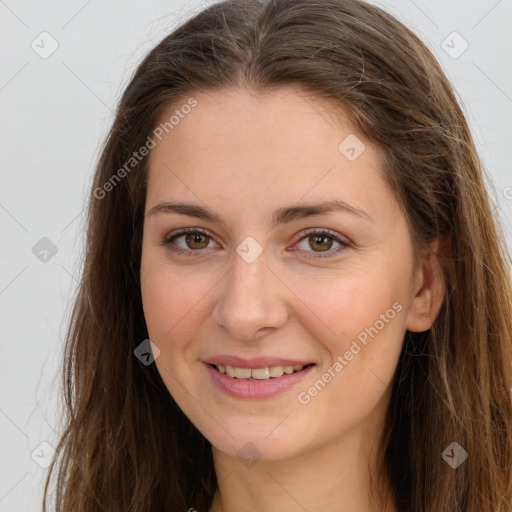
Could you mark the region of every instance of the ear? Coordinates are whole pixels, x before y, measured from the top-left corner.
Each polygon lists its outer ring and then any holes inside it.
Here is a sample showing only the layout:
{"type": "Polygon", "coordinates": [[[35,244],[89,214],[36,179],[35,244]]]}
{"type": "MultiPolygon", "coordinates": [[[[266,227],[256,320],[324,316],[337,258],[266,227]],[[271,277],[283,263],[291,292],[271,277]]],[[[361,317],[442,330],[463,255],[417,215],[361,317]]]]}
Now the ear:
{"type": "Polygon", "coordinates": [[[425,252],[418,266],[415,283],[415,286],[413,290],[414,296],[410,304],[406,325],[407,330],[414,332],[423,332],[431,328],[440,311],[444,299],[446,287],[445,281],[439,259],[439,240],[437,239],[429,244],[430,250],[425,252]]]}

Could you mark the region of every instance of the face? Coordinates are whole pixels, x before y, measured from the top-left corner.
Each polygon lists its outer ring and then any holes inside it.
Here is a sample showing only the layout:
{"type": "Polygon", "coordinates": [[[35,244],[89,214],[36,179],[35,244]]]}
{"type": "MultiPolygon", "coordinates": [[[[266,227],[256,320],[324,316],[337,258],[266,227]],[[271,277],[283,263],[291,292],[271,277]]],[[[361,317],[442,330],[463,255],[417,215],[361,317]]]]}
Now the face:
{"type": "MultiPolygon", "coordinates": [[[[175,402],[216,449],[233,457],[254,449],[262,459],[284,459],[335,443],[354,432],[376,433],[380,430],[405,332],[414,309],[416,274],[407,223],[382,175],[378,149],[358,133],[343,116],[334,124],[326,104],[285,87],[272,95],[258,96],[241,89],[194,94],[197,105],[162,137],[150,154],[140,274],[144,312],[150,338],[160,351],[154,363],[175,402]]],[[[161,119],[169,120],[176,107],[161,119]]]]}

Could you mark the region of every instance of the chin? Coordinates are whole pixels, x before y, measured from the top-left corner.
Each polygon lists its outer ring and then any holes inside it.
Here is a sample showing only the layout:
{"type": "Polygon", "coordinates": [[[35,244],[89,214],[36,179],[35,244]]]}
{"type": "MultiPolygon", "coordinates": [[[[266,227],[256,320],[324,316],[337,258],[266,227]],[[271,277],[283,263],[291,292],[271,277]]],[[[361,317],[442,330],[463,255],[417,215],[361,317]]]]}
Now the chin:
{"type": "MultiPolygon", "coordinates": [[[[261,423],[257,426],[247,425],[254,422],[256,418],[252,417],[249,421],[232,422],[231,427],[228,431],[234,433],[232,437],[222,429],[208,432],[207,438],[215,449],[229,456],[238,458],[241,462],[250,461],[275,461],[282,460],[296,456],[308,450],[314,440],[309,438],[312,432],[303,432],[296,429],[292,431],[288,428],[280,428],[279,423],[283,418],[261,423]]],[[[245,465],[249,466],[251,462],[245,465]]]]}
{"type": "Polygon", "coordinates": [[[245,436],[235,441],[227,442],[217,445],[213,445],[215,449],[224,454],[238,459],[244,464],[249,467],[253,465],[257,462],[284,460],[299,454],[302,448],[295,443],[284,443],[268,440],[263,437],[251,436],[245,436]]]}

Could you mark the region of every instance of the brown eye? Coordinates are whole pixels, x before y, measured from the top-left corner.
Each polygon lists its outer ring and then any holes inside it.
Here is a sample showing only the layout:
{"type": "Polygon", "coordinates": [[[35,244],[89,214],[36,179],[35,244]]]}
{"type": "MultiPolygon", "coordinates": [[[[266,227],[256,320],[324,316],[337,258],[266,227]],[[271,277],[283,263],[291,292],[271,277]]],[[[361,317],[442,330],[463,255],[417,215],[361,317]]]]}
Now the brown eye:
{"type": "Polygon", "coordinates": [[[313,235],[308,238],[308,241],[311,247],[320,251],[328,250],[332,247],[333,243],[332,237],[324,235],[313,235]]]}
{"type": "Polygon", "coordinates": [[[201,249],[206,249],[211,242],[213,242],[213,238],[205,232],[196,228],[188,228],[176,233],[172,234],[160,243],[166,246],[172,251],[179,254],[186,254],[190,256],[194,253],[202,253],[201,249]]]}
{"type": "Polygon", "coordinates": [[[189,233],[185,235],[185,241],[187,245],[187,248],[194,249],[202,249],[208,246],[209,240],[208,236],[198,232],[196,233],[189,233]]]}
{"type": "Polygon", "coordinates": [[[351,243],[343,238],[338,234],[325,229],[312,229],[305,233],[307,234],[296,245],[306,258],[327,258],[335,256],[347,248],[353,247],[351,243]],[[333,244],[338,244],[338,246],[333,248],[333,244]]]}

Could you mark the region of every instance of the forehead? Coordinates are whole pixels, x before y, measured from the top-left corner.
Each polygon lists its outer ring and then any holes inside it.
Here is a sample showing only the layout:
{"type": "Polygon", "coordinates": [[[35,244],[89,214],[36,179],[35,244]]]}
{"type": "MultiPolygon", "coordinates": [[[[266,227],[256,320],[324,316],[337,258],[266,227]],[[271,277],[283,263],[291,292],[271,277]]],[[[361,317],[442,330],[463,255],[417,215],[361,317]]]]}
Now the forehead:
{"type": "Polygon", "coordinates": [[[312,97],[306,92],[290,87],[284,87],[273,92],[259,93],[243,88],[220,89],[215,91],[195,93],[188,98],[184,97],[167,110],[161,117],[159,125],[164,126],[173,117],[172,126],[168,126],[164,138],[171,131],[177,146],[183,143],[216,151],[221,141],[224,148],[230,146],[248,153],[252,147],[264,145],[270,149],[296,146],[307,141],[307,145],[302,151],[316,145],[320,151],[324,151],[327,145],[335,141],[342,135],[357,132],[340,106],[335,107],[334,103],[312,97]],[[196,103],[193,108],[188,108],[187,104],[192,96],[196,103]],[[182,108],[185,113],[178,117],[173,113],[178,113],[182,108]],[[248,142],[242,147],[238,146],[240,142],[248,142]],[[275,134],[279,135],[276,141],[275,134]]]}
{"type": "Polygon", "coordinates": [[[196,103],[194,107],[179,109],[191,98],[185,98],[174,105],[161,117],[160,126],[166,126],[149,157],[148,204],[185,195],[189,198],[215,195],[223,199],[245,197],[250,204],[261,207],[283,197],[293,201],[331,198],[337,195],[350,195],[353,202],[365,204],[370,212],[376,195],[385,193],[385,185],[380,176],[380,153],[374,145],[358,133],[339,107],[335,111],[331,103],[313,98],[304,92],[288,87],[263,95],[244,89],[229,89],[191,94],[196,103]]]}

